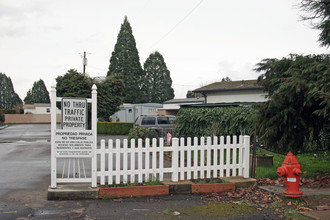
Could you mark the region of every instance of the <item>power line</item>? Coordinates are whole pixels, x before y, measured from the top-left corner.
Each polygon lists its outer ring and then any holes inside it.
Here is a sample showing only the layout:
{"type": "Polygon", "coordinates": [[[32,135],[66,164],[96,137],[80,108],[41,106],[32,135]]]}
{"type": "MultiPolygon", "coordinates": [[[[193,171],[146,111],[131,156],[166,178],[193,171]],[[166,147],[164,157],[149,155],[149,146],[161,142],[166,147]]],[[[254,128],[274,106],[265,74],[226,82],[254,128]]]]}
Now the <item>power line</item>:
{"type": "Polygon", "coordinates": [[[164,39],[180,25],[187,17],[201,5],[204,0],[202,0],[191,10],[176,24],[164,35],[156,42],[150,47],[146,50],[149,51],[158,44],[164,39]]]}

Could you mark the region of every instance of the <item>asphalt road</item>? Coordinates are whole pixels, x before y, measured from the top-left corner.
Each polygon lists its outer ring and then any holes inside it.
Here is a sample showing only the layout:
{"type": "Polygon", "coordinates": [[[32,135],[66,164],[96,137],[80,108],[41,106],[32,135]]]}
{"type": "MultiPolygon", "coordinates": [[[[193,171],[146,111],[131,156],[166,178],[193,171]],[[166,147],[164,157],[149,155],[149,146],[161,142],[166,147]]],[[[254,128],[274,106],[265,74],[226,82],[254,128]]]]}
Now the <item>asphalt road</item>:
{"type": "Polygon", "coordinates": [[[224,218],[237,219],[270,219],[269,212],[258,212],[256,209],[254,214],[245,214],[241,212],[236,215],[225,216],[221,215],[217,216],[204,214],[195,211],[202,207],[207,208],[207,202],[202,200],[200,196],[184,195],[167,196],[163,197],[98,200],[70,201],[47,201],[47,190],[50,183],[50,125],[39,124],[37,125],[14,125],[4,129],[0,130],[0,219],[107,219],[166,219],[170,218],[191,219],[220,219],[224,218]]]}

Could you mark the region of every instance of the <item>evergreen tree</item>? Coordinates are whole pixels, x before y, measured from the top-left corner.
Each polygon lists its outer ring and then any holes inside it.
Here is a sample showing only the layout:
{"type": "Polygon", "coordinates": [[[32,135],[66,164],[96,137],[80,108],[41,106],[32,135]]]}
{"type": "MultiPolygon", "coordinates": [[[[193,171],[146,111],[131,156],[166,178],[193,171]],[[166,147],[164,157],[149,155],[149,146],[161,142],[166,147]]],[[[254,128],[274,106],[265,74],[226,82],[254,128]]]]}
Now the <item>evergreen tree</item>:
{"type": "Polygon", "coordinates": [[[89,98],[91,97],[91,93],[92,81],[89,77],[83,74],[78,72],[74,69],[70,69],[64,76],[58,76],[56,79],[57,84],[56,85],[56,92],[58,97],[76,97],[89,98]]]}
{"type": "Polygon", "coordinates": [[[124,83],[125,88],[123,93],[124,97],[124,102],[129,103],[140,103],[145,101],[145,97],[142,91],[142,83],[141,79],[143,72],[140,62],[139,57],[138,51],[136,47],[136,43],[134,38],[130,24],[126,16],[117,37],[117,42],[111,56],[109,68],[107,76],[116,76],[122,79],[124,83]]]}
{"type": "Polygon", "coordinates": [[[297,153],[302,151],[320,149],[330,146],[329,140],[330,128],[330,95],[329,91],[330,85],[330,55],[311,55],[307,56],[297,55],[291,55],[287,58],[279,59],[266,59],[257,65],[256,70],[263,73],[259,78],[260,84],[264,86],[265,90],[269,95],[269,100],[263,104],[258,106],[258,126],[260,130],[259,134],[263,135],[266,141],[266,146],[281,152],[293,151],[297,153]]]}
{"type": "Polygon", "coordinates": [[[221,82],[231,82],[232,81],[230,77],[226,76],[227,77],[222,78],[221,82]]]}
{"type": "Polygon", "coordinates": [[[98,89],[98,100],[97,104],[98,108],[98,116],[99,120],[105,121],[109,121],[111,115],[112,115],[119,110],[119,107],[122,103],[122,95],[124,86],[122,80],[118,79],[115,77],[107,77],[105,81],[96,84],[98,89]]]}
{"type": "Polygon", "coordinates": [[[147,93],[148,102],[161,103],[167,100],[174,99],[174,91],[172,87],[172,80],[170,76],[170,72],[167,68],[166,64],[163,57],[160,53],[156,51],[150,55],[147,59],[144,64],[144,76],[143,80],[147,93]]]}
{"type": "MultiPolygon", "coordinates": [[[[123,82],[116,77],[107,77],[106,81],[100,82],[95,82],[97,86],[97,107],[98,117],[101,120],[108,121],[110,116],[116,112],[119,108],[120,104],[122,104],[123,82]]],[[[57,96],[62,97],[72,97],[91,98],[91,89],[94,82],[90,77],[78,72],[74,69],[70,69],[64,76],[58,76],[56,79],[57,83],[56,88],[57,92],[57,96]]]]}
{"type": "Polygon", "coordinates": [[[13,85],[11,79],[4,74],[0,72],[0,108],[4,109],[8,109],[13,108],[17,106],[22,104],[22,101],[19,96],[15,93],[13,85]]]}
{"type": "Polygon", "coordinates": [[[186,96],[186,98],[195,98],[195,94],[190,90],[188,90],[186,96]]]}
{"type": "Polygon", "coordinates": [[[49,93],[42,79],[38,80],[40,81],[34,82],[32,89],[30,89],[27,93],[26,97],[25,97],[24,101],[26,104],[43,103],[50,103],[49,93]]]}
{"type": "Polygon", "coordinates": [[[319,41],[323,47],[324,46],[329,47],[330,43],[330,0],[301,0],[300,7],[303,12],[305,12],[306,13],[300,17],[303,18],[301,19],[310,21],[313,28],[320,30],[321,32],[319,36],[319,41]]]}

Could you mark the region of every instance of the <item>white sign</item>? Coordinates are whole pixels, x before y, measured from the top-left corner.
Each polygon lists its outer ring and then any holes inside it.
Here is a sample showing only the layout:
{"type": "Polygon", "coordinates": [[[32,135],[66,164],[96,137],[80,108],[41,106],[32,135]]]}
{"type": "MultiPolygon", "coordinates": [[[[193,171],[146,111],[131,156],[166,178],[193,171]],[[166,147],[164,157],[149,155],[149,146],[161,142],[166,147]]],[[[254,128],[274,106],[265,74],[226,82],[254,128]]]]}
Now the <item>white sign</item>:
{"type": "Polygon", "coordinates": [[[87,100],[85,99],[67,98],[63,98],[62,101],[62,129],[81,130],[86,130],[87,128],[87,100]]]}
{"type": "Polygon", "coordinates": [[[55,148],[56,157],[59,158],[89,158],[93,157],[94,153],[95,145],[96,144],[94,141],[95,133],[93,130],[79,131],[78,131],[55,130],[54,140],[55,144],[54,146],[55,148]]]}
{"type": "Polygon", "coordinates": [[[296,178],[287,178],[287,181],[290,182],[296,182],[296,178]]]}

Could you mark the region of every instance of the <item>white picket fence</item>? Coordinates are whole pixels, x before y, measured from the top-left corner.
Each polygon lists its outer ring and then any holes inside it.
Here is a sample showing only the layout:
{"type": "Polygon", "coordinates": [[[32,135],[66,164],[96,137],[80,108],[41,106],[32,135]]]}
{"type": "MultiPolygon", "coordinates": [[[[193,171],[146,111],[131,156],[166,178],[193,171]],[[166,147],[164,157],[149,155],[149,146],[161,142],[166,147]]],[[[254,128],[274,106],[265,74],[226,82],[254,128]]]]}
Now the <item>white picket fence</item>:
{"type": "Polygon", "coordinates": [[[250,140],[250,136],[231,136],[226,137],[221,136],[218,141],[218,137],[207,137],[205,142],[204,136],[199,140],[195,137],[192,144],[191,138],[184,139],[172,138],[172,146],[165,146],[162,137],[157,144],[157,139],[150,140],[146,138],[144,146],[140,138],[136,146],[135,139],[132,139],[128,147],[128,140],[123,140],[122,144],[120,140],[109,140],[106,147],[105,140],[101,140],[101,144],[100,148],[96,150],[96,154],[98,162],[96,176],[97,180],[101,185],[118,183],[139,182],[139,183],[153,179],[157,179],[161,181],[164,179],[164,175],[170,175],[171,180],[175,182],[182,180],[238,176],[249,177],[249,162],[250,140]]]}

